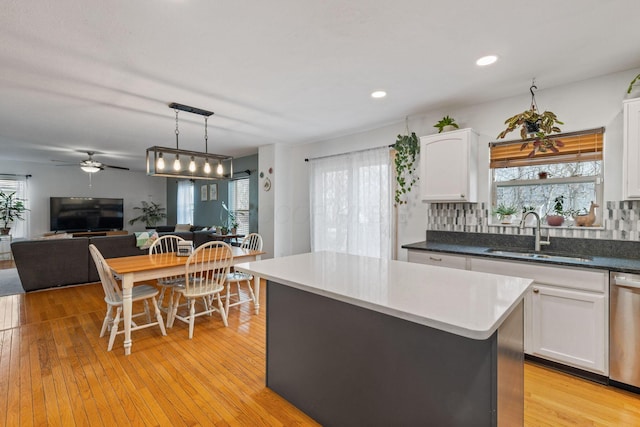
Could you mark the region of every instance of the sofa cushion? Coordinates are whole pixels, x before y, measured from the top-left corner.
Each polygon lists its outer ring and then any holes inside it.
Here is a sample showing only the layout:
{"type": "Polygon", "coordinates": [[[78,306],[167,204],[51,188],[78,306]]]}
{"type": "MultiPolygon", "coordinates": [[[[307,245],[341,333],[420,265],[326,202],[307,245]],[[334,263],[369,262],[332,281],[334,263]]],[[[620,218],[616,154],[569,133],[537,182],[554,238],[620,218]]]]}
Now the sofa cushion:
{"type": "Polygon", "coordinates": [[[159,238],[158,233],[154,230],[149,230],[144,232],[135,232],[136,241],[136,245],[139,249],[144,250],[149,249],[154,242],[159,238]]]}
{"type": "Polygon", "coordinates": [[[64,239],[16,241],[11,246],[15,262],[23,287],[27,292],[42,289],[67,285],[88,283],[89,253],[88,249],[89,239],[85,237],[80,238],[64,239]]]}
{"type": "Polygon", "coordinates": [[[213,232],[209,231],[201,230],[202,231],[197,231],[193,232],[193,239],[194,247],[196,248],[201,245],[210,241],[215,240],[212,236],[213,232]]]}
{"type": "Polygon", "coordinates": [[[193,240],[193,233],[191,232],[158,232],[159,236],[172,235],[178,236],[183,238],[185,240],[193,240]]]}
{"type": "Polygon", "coordinates": [[[187,232],[191,231],[191,227],[192,228],[191,224],[176,224],[174,230],[172,231],[177,232],[187,232]]]}

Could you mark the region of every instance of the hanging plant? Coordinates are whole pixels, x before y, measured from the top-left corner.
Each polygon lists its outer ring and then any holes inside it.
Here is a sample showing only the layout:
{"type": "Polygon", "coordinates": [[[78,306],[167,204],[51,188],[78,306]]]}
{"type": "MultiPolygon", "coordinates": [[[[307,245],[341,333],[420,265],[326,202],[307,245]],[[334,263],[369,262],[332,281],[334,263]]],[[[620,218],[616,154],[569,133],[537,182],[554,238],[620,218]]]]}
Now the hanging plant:
{"type": "Polygon", "coordinates": [[[398,135],[397,139],[393,147],[396,151],[394,160],[396,175],[395,206],[407,203],[405,196],[411,189],[418,179],[415,173],[415,167],[416,157],[419,152],[419,142],[416,135],[413,131],[410,135],[398,135]]]}
{"type": "Polygon", "coordinates": [[[532,157],[538,152],[543,152],[551,151],[556,153],[560,152],[558,148],[565,146],[560,140],[550,137],[551,134],[561,132],[561,130],[557,125],[565,124],[558,119],[556,114],[550,111],[538,112],[533,89],[537,89],[534,83],[530,88],[532,99],[530,109],[509,118],[505,121],[507,128],[500,133],[497,138],[502,139],[509,133],[520,127],[520,135],[523,140],[527,140],[521,145],[521,150],[528,148],[530,143],[532,143],[533,148],[527,157],[532,157]]]}

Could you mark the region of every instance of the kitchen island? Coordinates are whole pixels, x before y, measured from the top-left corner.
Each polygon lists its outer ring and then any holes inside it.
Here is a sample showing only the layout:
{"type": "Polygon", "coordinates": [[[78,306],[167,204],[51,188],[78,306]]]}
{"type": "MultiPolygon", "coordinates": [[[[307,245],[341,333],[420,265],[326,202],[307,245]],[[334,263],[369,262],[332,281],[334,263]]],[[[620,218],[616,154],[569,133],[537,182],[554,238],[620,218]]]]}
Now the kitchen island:
{"type": "Polygon", "coordinates": [[[328,252],[318,252],[240,264],[235,267],[267,279],[267,353],[266,380],[267,386],[324,425],[447,425],[451,426],[484,425],[523,425],[523,297],[532,280],[526,279],[328,252]]]}

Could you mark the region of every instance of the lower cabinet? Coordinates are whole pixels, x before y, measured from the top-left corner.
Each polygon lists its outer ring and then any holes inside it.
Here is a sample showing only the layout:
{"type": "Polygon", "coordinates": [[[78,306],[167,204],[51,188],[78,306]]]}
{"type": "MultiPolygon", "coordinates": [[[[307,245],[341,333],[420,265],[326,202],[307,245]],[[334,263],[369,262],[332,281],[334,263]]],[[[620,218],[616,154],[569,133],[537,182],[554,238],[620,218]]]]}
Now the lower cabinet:
{"type": "Polygon", "coordinates": [[[502,261],[481,257],[472,257],[417,250],[409,250],[408,259],[411,262],[528,278],[535,280],[524,299],[524,347],[525,353],[605,376],[608,376],[608,344],[609,276],[608,271],[543,265],[530,262],[502,261]]]}
{"type": "Polygon", "coordinates": [[[534,283],[530,291],[529,303],[524,305],[530,310],[529,324],[525,326],[525,335],[529,336],[529,353],[535,355],[604,375],[608,374],[606,359],[606,319],[605,295],[534,283]]]}
{"type": "Polygon", "coordinates": [[[438,252],[432,252],[420,250],[408,250],[408,261],[411,262],[460,269],[468,269],[468,261],[467,257],[458,255],[445,254],[438,252]]]}
{"type": "Polygon", "coordinates": [[[470,270],[530,278],[535,280],[525,297],[525,309],[524,344],[526,353],[602,375],[608,376],[608,271],[562,267],[553,267],[531,263],[499,261],[476,258],[470,258],[470,270]]]}

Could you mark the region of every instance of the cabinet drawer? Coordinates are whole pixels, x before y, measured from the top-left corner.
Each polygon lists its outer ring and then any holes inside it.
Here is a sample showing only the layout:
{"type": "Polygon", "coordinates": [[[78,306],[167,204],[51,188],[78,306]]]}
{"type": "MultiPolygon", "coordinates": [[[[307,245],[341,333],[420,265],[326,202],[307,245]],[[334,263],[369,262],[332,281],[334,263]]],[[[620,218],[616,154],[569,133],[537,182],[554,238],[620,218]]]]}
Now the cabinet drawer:
{"type": "Polygon", "coordinates": [[[584,290],[593,292],[604,293],[608,291],[608,271],[598,270],[587,270],[578,268],[566,267],[552,267],[544,265],[511,261],[498,261],[481,258],[470,258],[470,270],[522,277],[533,279],[537,284],[547,284],[566,288],[584,290]]]}
{"type": "Polygon", "coordinates": [[[408,261],[411,262],[432,265],[467,270],[467,258],[463,256],[445,254],[437,252],[433,252],[414,250],[408,250],[408,261]]]}

